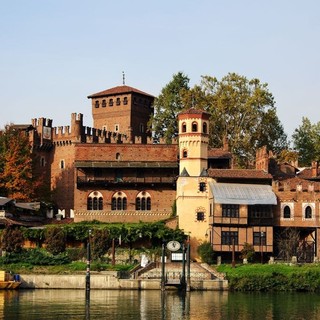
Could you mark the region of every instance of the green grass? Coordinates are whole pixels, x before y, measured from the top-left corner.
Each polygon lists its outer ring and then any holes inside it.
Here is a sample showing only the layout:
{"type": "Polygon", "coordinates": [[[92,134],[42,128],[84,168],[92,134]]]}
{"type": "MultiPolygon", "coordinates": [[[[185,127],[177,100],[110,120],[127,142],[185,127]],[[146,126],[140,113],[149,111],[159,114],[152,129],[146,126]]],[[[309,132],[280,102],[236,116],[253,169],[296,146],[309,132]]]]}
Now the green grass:
{"type": "MultiPolygon", "coordinates": [[[[24,263],[0,264],[0,270],[4,270],[7,272],[11,272],[14,274],[78,274],[85,273],[87,266],[85,262],[73,262],[71,263],[62,265],[46,266],[40,266],[24,263]]],[[[134,266],[129,264],[127,265],[117,265],[113,266],[109,264],[105,263],[96,262],[92,262],[90,266],[90,270],[95,272],[106,271],[129,271],[134,266]]]]}
{"type": "Polygon", "coordinates": [[[281,264],[266,265],[256,264],[249,264],[247,265],[237,265],[234,269],[229,265],[222,265],[216,268],[218,272],[225,273],[228,280],[230,290],[239,291],[303,291],[320,292],[320,265],[316,264],[295,265],[281,264]]]}

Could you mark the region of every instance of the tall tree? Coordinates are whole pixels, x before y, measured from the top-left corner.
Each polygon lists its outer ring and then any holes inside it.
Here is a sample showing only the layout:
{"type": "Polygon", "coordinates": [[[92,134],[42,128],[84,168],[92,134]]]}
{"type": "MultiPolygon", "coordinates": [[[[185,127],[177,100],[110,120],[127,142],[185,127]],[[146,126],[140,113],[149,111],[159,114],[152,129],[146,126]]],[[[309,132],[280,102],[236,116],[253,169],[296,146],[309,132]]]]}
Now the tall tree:
{"type": "Polygon", "coordinates": [[[287,138],[282,125],[277,117],[274,99],[268,88],[267,84],[263,84],[257,79],[249,80],[245,77],[234,73],[230,73],[219,81],[217,78],[209,76],[203,76],[200,86],[196,86],[183,96],[184,105],[189,105],[193,103],[198,107],[205,110],[211,114],[210,123],[210,145],[216,147],[221,147],[223,143],[224,138],[228,138],[230,148],[236,159],[237,164],[241,167],[247,167],[253,164],[255,157],[255,153],[256,149],[264,145],[273,151],[278,152],[282,149],[288,147],[287,138]]]}
{"type": "Polygon", "coordinates": [[[299,156],[299,165],[304,166],[309,166],[313,160],[320,160],[320,121],[316,124],[312,124],[310,120],[306,117],[302,117],[302,123],[294,132],[292,136],[294,149],[298,152],[299,156]]]}
{"type": "Polygon", "coordinates": [[[154,106],[155,113],[151,118],[149,122],[149,126],[153,129],[155,139],[164,138],[168,144],[173,138],[177,137],[178,132],[177,123],[177,114],[185,107],[182,103],[181,94],[182,96],[182,90],[189,90],[189,79],[186,75],[181,72],[176,73],[178,74],[174,74],[172,79],[162,90],[159,96],[155,99],[154,106]]]}
{"type": "Polygon", "coordinates": [[[0,135],[0,189],[2,194],[13,198],[20,201],[30,201],[33,197],[35,184],[32,178],[32,168],[31,149],[26,132],[22,131],[16,130],[11,126],[7,126],[6,130],[0,135]]]}

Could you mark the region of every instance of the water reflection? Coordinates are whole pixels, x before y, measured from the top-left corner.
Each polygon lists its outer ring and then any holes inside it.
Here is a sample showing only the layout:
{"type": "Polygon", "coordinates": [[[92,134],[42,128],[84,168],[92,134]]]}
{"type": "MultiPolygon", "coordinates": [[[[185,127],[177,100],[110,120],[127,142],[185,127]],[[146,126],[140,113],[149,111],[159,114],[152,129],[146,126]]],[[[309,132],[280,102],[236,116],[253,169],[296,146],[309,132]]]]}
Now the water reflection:
{"type": "Polygon", "coordinates": [[[209,319],[222,320],[246,320],[251,319],[280,320],[301,319],[316,320],[320,319],[320,296],[316,294],[283,293],[271,294],[255,293],[249,294],[221,292],[194,292],[182,294],[175,291],[169,291],[163,292],[155,290],[142,291],[118,290],[92,290],[90,294],[90,300],[87,300],[84,290],[22,290],[18,291],[0,291],[0,319],[84,319],[88,320],[103,319],[148,320],[152,319],[169,320],[205,320],[209,319]]]}

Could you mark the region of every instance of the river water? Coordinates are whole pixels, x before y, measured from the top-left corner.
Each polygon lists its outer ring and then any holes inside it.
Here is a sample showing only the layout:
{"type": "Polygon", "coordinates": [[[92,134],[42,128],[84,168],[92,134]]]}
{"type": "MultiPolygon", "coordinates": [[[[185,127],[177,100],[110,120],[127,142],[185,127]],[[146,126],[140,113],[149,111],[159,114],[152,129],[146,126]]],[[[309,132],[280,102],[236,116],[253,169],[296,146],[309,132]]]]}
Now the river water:
{"type": "Polygon", "coordinates": [[[220,320],[245,320],[250,319],[265,320],[300,320],[304,319],[313,320],[320,320],[320,295],[316,294],[298,293],[241,293],[200,291],[183,294],[171,290],[163,293],[156,290],[135,291],[127,290],[92,290],[90,294],[90,303],[86,299],[84,290],[39,290],[0,291],[0,319],[77,319],[144,320],[156,319],[163,320],[205,320],[209,319],[220,320]]]}

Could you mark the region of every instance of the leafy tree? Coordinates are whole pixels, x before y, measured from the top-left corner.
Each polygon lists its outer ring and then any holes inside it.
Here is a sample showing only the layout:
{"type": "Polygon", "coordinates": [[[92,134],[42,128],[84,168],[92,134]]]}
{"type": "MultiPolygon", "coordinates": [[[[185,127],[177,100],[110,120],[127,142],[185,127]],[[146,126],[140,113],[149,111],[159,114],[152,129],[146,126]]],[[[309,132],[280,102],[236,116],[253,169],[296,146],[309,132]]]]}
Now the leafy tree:
{"type": "Polygon", "coordinates": [[[246,242],[245,242],[241,251],[241,258],[243,259],[247,259],[248,262],[252,262],[254,258],[255,254],[254,246],[253,245],[246,242]]]}
{"type": "Polygon", "coordinates": [[[198,246],[198,248],[197,251],[202,261],[210,265],[212,265],[214,262],[214,252],[212,246],[209,242],[205,242],[198,246]]]}
{"type": "Polygon", "coordinates": [[[154,137],[157,141],[160,138],[164,138],[168,144],[173,138],[177,137],[178,130],[177,125],[177,115],[184,107],[183,103],[181,98],[182,90],[189,90],[189,79],[186,75],[181,72],[177,72],[179,73],[173,75],[173,79],[163,88],[159,96],[155,100],[154,104],[155,114],[151,118],[149,122],[149,127],[151,127],[154,133],[154,137]]]}
{"type": "Polygon", "coordinates": [[[94,260],[101,259],[106,252],[107,252],[110,247],[110,240],[108,230],[104,229],[94,229],[91,238],[90,236],[90,241],[92,257],[94,260]]]}
{"type": "Polygon", "coordinates": [[[188,86],[189,80],[182,72],[173,76],[173,80],[164,87],[155,102],[155,114],[151,121],[156,138],[164,137],[167,142],[178,134],[177,122],[176,120],[177,114],[185,108],[194,108],[206,111],[210,114],[210,146],[215,147],[221,147],[225,138],[228,139],[230,150],[234,155],[237,164],[241,167],[248,167],[254,164],[256,149],[266,145],[268,149],[277,153],[281,150],[288,147],[287,137],[280,121],[277,116],[273,95],[269,92],[267,84],[262,83],[257,79],[248,79],[235,73],[230,73],[220,80],[210,76],[203,76],[200,85],[195,85],[191,90],[188,86]]]}
{"type": "Polygon", "coordinates": [[[299,231],[294,228],[286,228],[277,236],[276,240],[280,257],[285,260],[289,262],[292,257],[292,256],[296,255],[300,237],[300,235],[299,231]]]}
{"type": "Polygon", "coordinates": [[[27,134],[23,131],[16,130],[11,126],[7,126],[6,130],[0,135],[0,174],[1,178],[0,183],[0,190],[5,195],[21,201],[30,201],[33,197],[35,188],[37,184],[33,179],[32,174],[32,167],[31,148],[27,134]]]}
{"type": "Polygon", "coordinates": [[[183,100],[185,105],[195,104],[196,107],[203,109],[211,114],[210,123],[210,145],[214,147],[222,147],[224,138],[228,139],[230,150],[234,154],[237,164],[241,167],[248,167],[254,163],[256,149],[266,145],[268,149],[278,152],[282,149],[287,147],[287,138],[282,125],[277,117],[274,99],[268,88],[267,84],[263,84],[257,79],[249,80],[245,77],[234,73],[230,73],[219,81],[216,77],[203,76],[200,86],[196,86],[183,96],[183,100]]]}
{"type": "Polygon", "coordinates": [[[54,255],[56,255],[65,251],[66,247],[66,234],[62,227],[52,226],[54,227],[48,227],[45,232],[45,239],[46,247],[47,251],[48,251],[54,255]]]}
{"type": "Polygon", "coordinates": [[[7,227],[3,232],[1,238],[1,249],[7,252],[12,253],[17,253],[21,252],[24,241],[24,237],[22,232],[19,228],[7,227]]]}
{"type": "Polygon", "coordinates": [[[309,166],[313,160],[320,160],[320,121],[316,124],[312,124],[308,118],[304,117],[302,119],[302,123],[294,132],[292,136],[293,140],[293,144],[294,148],[298,151],[299,157],[299,165],[304,166],[309,166]]]}

